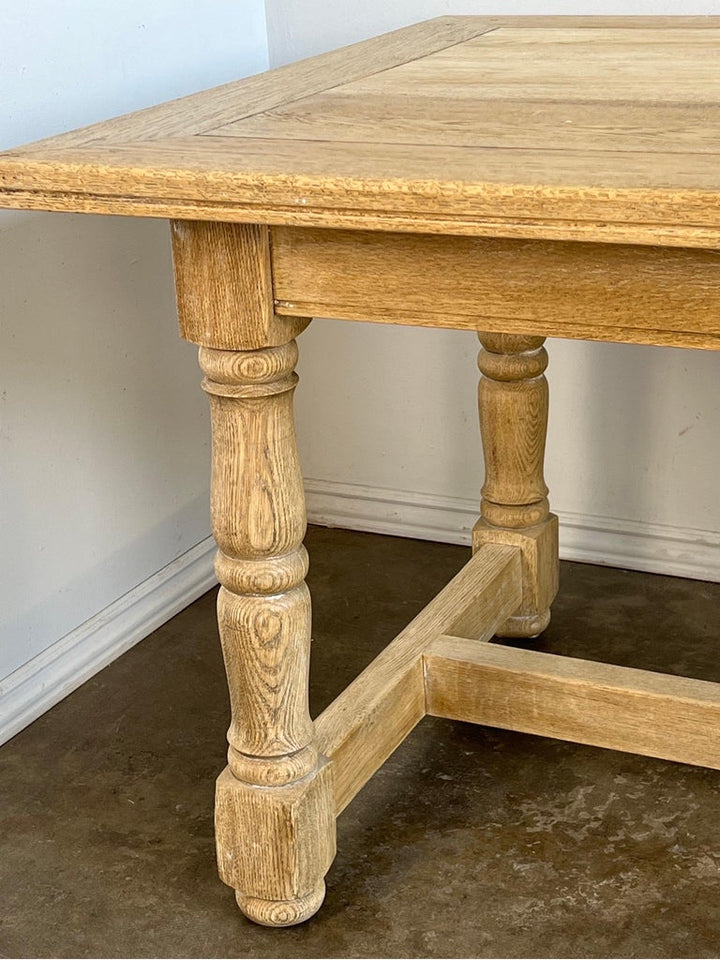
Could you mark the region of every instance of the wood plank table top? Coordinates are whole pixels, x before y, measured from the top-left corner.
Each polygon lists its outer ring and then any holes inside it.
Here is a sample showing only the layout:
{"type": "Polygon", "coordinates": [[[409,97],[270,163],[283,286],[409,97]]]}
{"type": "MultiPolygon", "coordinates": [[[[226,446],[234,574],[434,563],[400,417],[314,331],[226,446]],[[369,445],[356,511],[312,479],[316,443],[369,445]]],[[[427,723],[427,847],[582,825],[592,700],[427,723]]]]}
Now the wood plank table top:
{"type": "Polygon", "coordinates": [[[217,545],[218,621],[231,702],[228,765],[217,781],[215,822],[218,869],[246,916],[269,927],[302,923],[319,909],[336,847],[335,818],[427,713],[720,769],[720,685],[488,644],[487,640],[535,638],[546,629],[558,584],[558,523],[549,506],[543,466],[548,414],[547,335],[720,349],[720,18],[502,18],[448,17],[0,155],[0,206],[170,218],[180,327],[183,337],[197,344],[213,422],[211,516],[217,545]],[[304,537],[306,516],[292,405],[299,336],[312,316],[474,330],[481,340],[479,410],[486,471],[471,560],[314,722],[308,700],[311,616],[304,537]]]}
{"type": "Polygon", "coordinates": [[[720,246],[720,17],[460,17],[438,18],[276,70],[0,154],[0,206],[22,208],[325,227],[707,247],[720,246]]]}

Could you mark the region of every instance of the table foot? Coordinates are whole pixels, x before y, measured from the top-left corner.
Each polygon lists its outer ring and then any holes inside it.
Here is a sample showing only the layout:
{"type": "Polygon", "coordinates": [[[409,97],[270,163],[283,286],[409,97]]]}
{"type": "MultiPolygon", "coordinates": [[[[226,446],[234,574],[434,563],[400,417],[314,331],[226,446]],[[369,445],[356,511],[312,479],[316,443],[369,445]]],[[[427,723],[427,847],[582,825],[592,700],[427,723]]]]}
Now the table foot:
{"type": "Polygon", "coordinates": [[[271,900],[245,895],[240,891],[236,891],[236,899],[238,905],[245,916],[256,923],[266,926],[275,927],[284,927],[299,924],[311,918],[318,910],[323,902],[326,890],[324,880],[321,880],[313,890],[304,896],[291,900],[271,900]]]}
{"type": "Polygon", "coordinates": [[[496,636],[502,639],[534,639],[540,636],[549,625],[551,618],[551,609],[546,610],[536,614],[510,616],[497,631],[496,636]]]}

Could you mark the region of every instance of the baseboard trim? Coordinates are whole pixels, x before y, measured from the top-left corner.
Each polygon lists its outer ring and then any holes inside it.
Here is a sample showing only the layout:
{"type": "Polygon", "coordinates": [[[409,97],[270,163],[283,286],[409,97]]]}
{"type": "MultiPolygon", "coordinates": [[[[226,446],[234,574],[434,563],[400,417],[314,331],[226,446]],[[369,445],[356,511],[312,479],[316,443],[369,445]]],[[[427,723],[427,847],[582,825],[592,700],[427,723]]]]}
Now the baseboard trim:
{"type": "MultiPolygon", "coordinates": [[[[5,742],[216,584],[213,566],[214,540],[208,537],[0,682],[0,744],[5,742]]],[[[560,512],[560,555],[564,559],[716,582],[720,582],[720,533],[630,520],[560,512]]],[[[325,480],[306,479],[306,493],[310,523],[382,534],[469,545],[478,505],[471,500],[325,480]]]]}
{"type": "MultiPolygon", "coordinates": [[[[720,533],[680,527],[560,511],[560,554],[562,559],[604,565],[701,580],[720,582],[720,533]]],[[[376,533],[460,544],[470,544],[472,527],[478,515],[478,503],[471,500],[317,479],[306,479],[306,491],[309,521],[314,523],[376,533]]]]}
{"type": "Polygon", "coordinates": [[[213,566],[215,547],[212,537],[208,537],[52,645],[46,650],[0,681],[0,744],[4,743],[77,688],[216,584],[213,566]]]}

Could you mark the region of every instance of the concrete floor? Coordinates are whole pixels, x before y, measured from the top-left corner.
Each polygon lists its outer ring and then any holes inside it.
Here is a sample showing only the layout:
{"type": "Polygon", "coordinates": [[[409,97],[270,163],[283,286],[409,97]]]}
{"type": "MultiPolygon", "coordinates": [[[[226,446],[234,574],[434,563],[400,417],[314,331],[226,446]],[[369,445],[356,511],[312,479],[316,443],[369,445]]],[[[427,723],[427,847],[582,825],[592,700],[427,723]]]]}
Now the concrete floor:
{"type": "MultiPolygon", "coordinates": [[[[21,957],[717,957],[720,951],[720,773],[449,721],[425,719],[339,819],[338,856],[329,875],[327,900],[319,915],[302,927],[275,931],[251,925],[237,912],[232,892],[215,877],[212,831],[213,780],[223,764],[228,708],[211,594],[207,594],[0,749],[0,955],[21,957]]],[[[463,564],[468,551],[451,546],[317,528],[308,533],[315,612],[312,690],[313,713],[319,712],[463,564]]],[[[720,681],[718,635],[719,585],[564,563],[561,590],[541,649],[720,681]]]]}

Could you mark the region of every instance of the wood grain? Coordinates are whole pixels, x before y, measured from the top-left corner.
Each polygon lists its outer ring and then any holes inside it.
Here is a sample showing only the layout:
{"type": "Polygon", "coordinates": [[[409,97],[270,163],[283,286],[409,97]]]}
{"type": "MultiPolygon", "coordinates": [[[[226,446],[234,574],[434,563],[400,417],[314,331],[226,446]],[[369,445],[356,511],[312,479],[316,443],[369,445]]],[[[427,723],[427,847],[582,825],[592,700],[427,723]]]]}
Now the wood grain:
{"type": "Polygon", "coordinates": [[[480,518],[473,529],[473,550],[482,549],[487,542],[519,545],[523,556],[523,601],[498,628],[497,636],[533,638],[543,632],[550,622],[550,606],[558,588],[558,551],[557,518],[549,514],[548,489],[544,479],[544,457],[548,416],[548,385],[544,374],[548,360],[543,338],[485,332],[478,334],[482,345],[477,363],[482,374],[478,387],[478,405],[485,469],[480,518]]]}
{"type": "Polygon", "coordinates": [[[32,146],[69,145],[107,138],[118,140],[152,139],[190,132],[198,133],[238,117],[238,104],[248,117],[294,99],[305,98],[333,87],[403,63],[503,27],[528,27],[539,29],[559,26],[582,29],[595,28],[601,24],[608,28],[647,29],[651,21],[654,30],[674,29],[711,30],[720,28],[720,17],[495,17],[447,16],[425,21],[260,74],[72,131],[35,142],[32,146]]]}
{"type": "Polygon", "coordinates": [[[334,855],[334,821],[332,815],[332,777],[320,764],[308,704],[311,614],[309,593],[306,585],[307,555],[302,543],[306,526],[304,498],[296,447],[292,408],[297,350],[295,341],[257,351],[233,352],[201,347],[200,362],[206,376],[202,384],[211,401],[212,441],[211,525],[219,548],[216,570],[221,586],[218,596],[218,622],[230,694],[231,718],[227,769],[218,780],[216,803],[216,840],[221,878],[236,889],[238,903],[247,915],[261,924],[280,925],[302,922],[319,908],[324,894],[324,876],[334,855]]]}
{"type": "Polygon", "coordinates": [[[421,96],[397,89],[393,83],[381,96],[369,96],[348,85],[226,125],[217,131],[216,135],[279,140],[385,143],[390,139],[396,144],[517,149],[683,153],[698,151],[716,155],[720,148],[720,126],[715,121],[716,108],[705,100],[689,103],[643,101],[581,100],[541,97],[529,99],[507,96],[484,99],[479,89],[476,97],[453,98],[429,92],[421,96]],[[391,132],[386,125],[388,115],[393,118],[391,132]]]}
{"type": "Polygon", "coordinates": [[[653,243],[652,227],[682,230],[691,239],[695,228],[714,228],[711,235],[716,246],[719,181],[716,157],[695,153],[654,153],[650,161],[644,153],[624,153],[621,157],[601,151],[475,148],[441,145],[431,150],[423,145],[324,142],[202,136],[133,143],[90,143],[84,147],[0,156],[0,195],[3,205],[13,205],[13,194],[19,190],[16,206],[28,206],[28,196],[36,196],[36,208],[89,210],[97,199],[103,202],[103,213],[122,212],[110,202],[114,195],[120,203],[148,201],[160,216],[182,217],[187,202],[235,208],[235,218],[258,223],[257,209],[267,209],[270,222],[281,223],[290,215],[284,208],[306,207],[292,216],[312,217],[328,226],[336,226],[333,210],[362,212],[369,227],[413,216],[437,231],[439,222],[527,220],[584,222],[587,238],[604,240],[607,224],[634,224],[634,234],[653,243]]]}
{"type": "Polygon", "coordinates": [[[268,231],[265,227],[236,224],[184,222],[173,224],[173,254],[181,329],[185,337],[200,344],[199,359],[205,378],[202,385],[210,400],[212,432],[211,523],[217,544],[218,624],[230,695],[231,720],[228,732],[228,766],[218,779],[216,791],[215,834],[220,877],[235,889],[238,905],[249,918],[269,926],[284,926],[302,922],[320,908],[325,892],[324,877],[336,852],[331,769],[320,759],[308,706],[311,606],[305,579],[309,562],[303,543],[306,526],[304,495],[296,445],[292,402],[296,381],[297,344],[292,338],[308,321],[277,318],[273,312],[268,231]]]}
{"type": "Polygon", "coordinates": [[[720,166],[717,158],[720,127],[720,18],[481,18],[442,18],[256,77],[0,155],[0,202],[6,206],[259,223],[311,225],[478,235],[543,237],[706,247],[720,247],[720,166]]]}
{"type": "Polygon", "coordinates": [[[670,27],[662,31],[650,30],[547,28],[543,30],[504,27],[487,35],[481,44],[473,40],[414,62],[400,65],[389,73],[374,74],[346,86],[358,96],[382,96],[391,86],[394,93],[420,98],[429,95],[460,99],[501,99],[513,97],[525,100],[558,98],[576,101],[628,101],[634,103],[717,103],[720,81],[717,71],[719,31],[684,30],[670,27]]]}
{"type": "Polygon", "coordinates": [[[248,116],[296,99],[302,98],[377,71],[381,71],[497,28],[475,17],[441,17],[419,23],[241,80],[233,82],[37,142],[11,152],[80,145],[98,141],[127,142],[162,139],[179,135],[199,134],[241,116],[248,116]]]}
{"type": "Polygon", "coordinates": [[[232,713],[229,762],[236,778],[267,786],[300,778],[314,770],[317,759],[307,701],[310,637],[310,597],[303,580],[308,563],[302,542],[306,526],[303,490],[295,443],[292,415],[292,395],[297,377],[292,373],[298,352],[294,341],[284,346],[243,354],[201,348],[200,362],[207,375],[203,385],[210,398],[213,439],[211,509],[213,530],[220,553],[217,571],[222,584],[218,599],[218,619],[229,684],[232,713]],[[234,592],[243,585],[245,593],[234,592]]]}
{"type": "Polygon", "coordinates": [[[666,343],[717,348],[720,334],[720,252],[600,244],[395,234],[364,231],[305,230],[279,227],[272,230],[273,271],[277,313],[500,331],[509,333],[666,343]]]}
{"type": "Polygon", "coordinates": [[[529,636],[544,628],[557,587],[557,521],[549,512],[542,467],[547,411],[544,336],[559,336],[716,348],[720,339],[720,18],[446,17],[0,155],[0,206],[171,218],[181,332],[199,345],[213,428],[211,514],[218,547],[218,617],[231,701],[228,766],[216,783],[216,835],[219,871],[248,917],[272,927],[300,923],[319,909],[335,847],[335,817],[426,713],[720,768],[720,685],[482,644],[494,635],[529,636]],[[294,338],[314,315],[482,330],[480,406],[487,477],[470,562],[313,724],[308,709],[310,625],[304,503],[292,412],[297,352],[294,338]]]}
{"type": "Polygon", "coordinates": [[[181,336],[186,340],[212,348],[235,350],[252,350],[288,343],[309,324],[309,319],[279,317],[274,314],[268,230],[265,226],[177,220],[171,222],[175,283],[181,336]]]}
{"type": "Polygon", "coordinates": [[[495,645],[477,645],[453,637],[443,637],[426,651],[428,710],[430,714],[675,761],[720,769],[720,684],[495,645]]]}
{"type": "Polygon", "coordinates": [[[497,636],[531,638],[540,634],[548,625],[550,618],[550,607],[558,592],[559,583],[558,530],[558,517],[551,513],[542,523],[520,529],[511,529],[494,526],[481,517],[473,527],[473,551],[492,543],[518,547],[521,551],[522,563],[522,602],[506,621],[498,627],[497,636]]]}
{"type": "MultiPolygon", "coordinates": [[[[224,197],[213,199],[176,197],[166,201],[140,196],[116,196],[96,194],[35,192],[26,190],[0,191],[0,207],[18,209],[160,218],[166,217],[227,222],[291,225],[301,227],[334,227],[344,229],[373,229],[403,233],[421,233],[528,239],[551,238],[566,241],[598,240],[598,224],[591,219],[577,220],[578,213],[604,217],[601,241],[607,244],[640,244],[692,248],[720,248],[720,231],[710,216],[705,224],[695,223],[705,217],[695,192],[673,195],[672,215],[678,223],[657,222],[657,205],[635,196],[635,212],[638,222],[609,221],[606,201],[587,195],[580,204],[558,194],[554,208],[567,211],[568,219],[537,215],[543,203],[537,196],[530,202],[538,207],[534,216],[529,218],[526,198],[520,201],[522,209],[507,217],[489,216],[487,209],[462,197],[458,198],[459,213],[438,213],[429,209],[437,200],[428,194],[419,210],[416,198],[410,197],[407,211],[397,205],[394,211],[368,208],[367,200],[357,197],[357,207],[309,206],[299,203],[307,183],[302,183],[287,202],[266,203],[259,193],[253,201],[240,205],[224,197]]],[[[640,339],[642,332],[630,330],[625,338],[606,335],[602,339],[626,339],[630,342],[652,342],[640,339]]],[[[507,197],[506,210],[510,213],[517,199],[511,195],[507,197]]],[[[493,185],[485,185],[486,193],[493,185]]]]}
{"type": "Polygon", "coordinates": [[[499,624],[521,603],[520,549],[509,546],[489,544],[480,549],[453,579],[315,721],[320,752],[333,761],[336,813],[340,813],[372,775],[425,715],[425,697],[421,653],[431,640],[449,629],[478,640],[490,640],[499,624]]]}
{"type": "Polygon", "coordinates": [[[272,788],[253,786],[234,777],[229,766],[218,778],[216,786],[215,826],[218,867],[221,879],[235,889],[237,904],[250,919],[267,926],[290,926],[306,920],[320,908],[325,894],[324,877],[335,855],[335,824],[331,802],[332,776],[329,765],[322,763],[313,776],[272,788]]]}
{"type": "Polygon", "coordinates": [[[548,516],[549,508],[543,470],[549,400],[548,385],[544,373],[548,360],[542,337],[524,337],[512,334],[480,333],[482,348],[477,361],[482,374],[478,387],[478,403],[485,467],[485,479],[482,491],[481,513],[483,518],[492,525],[514,529],[540,525],[548,516]]]}

